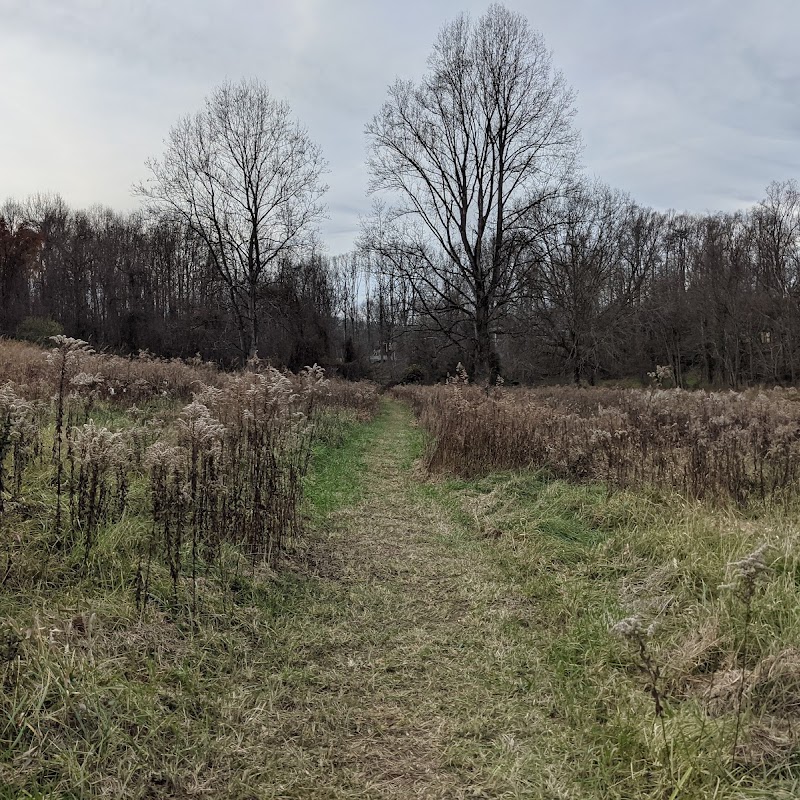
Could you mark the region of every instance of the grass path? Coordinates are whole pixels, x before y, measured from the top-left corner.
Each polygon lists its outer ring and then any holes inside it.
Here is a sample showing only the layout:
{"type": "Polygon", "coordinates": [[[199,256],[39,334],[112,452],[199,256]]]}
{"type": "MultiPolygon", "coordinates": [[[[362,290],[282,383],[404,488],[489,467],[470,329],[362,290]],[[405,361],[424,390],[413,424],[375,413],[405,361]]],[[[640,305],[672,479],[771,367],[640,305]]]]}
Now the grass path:
{"type": "MultiPolygon", "coordinates": [[[[368,437],[360,442],[364,468],[360,500],[329,514],[322,578],[329,592],[317,601],[305,643],[297,642],[296,663],[305,673],[296,688],[287,691],[276,736],[293,745],[284,754],[303,763],[291,765],[292,779],[277,791],[281,797],[359,797],[436,798],[533,796],[524,787],[533,779],[546,793],[547,775],[523,775],[526,748],[519,749],[536,711],[516,696],[528,677],[532,655],[523,639],[508,636],[509,619],[530,613],[530,602],[500,578],[486,554],[487,543],[478,539],[461,510],[415,476],[415,460],[420,451],[420,436],[404,406],[389,402],[368,437]]],[[[345,475],[345,495],[352,500],[352,475],[345,475]]],[[[338,465],[352,470],[352,462],[338,465]]],[[[326,491],[326,503],[335,505],[326,491]]]]}
{"type": "MultiPolygon", "coordinates": [[[[576,770],[563,753],[591,753],[557,707],[552,659],[570,664],[570,680],[581,680],[572,642],[554,631],[543,604],[562,609],[585,598],[586,586],[570,587],[562,569],[554,579],[551,560],[559,551],[574,563],[579,542],[558,546],[550,535],[542,563],[519,558],[511,536],[498,537],[486,523],[487,501],[505,504],[507,475],[501,486],[430,482],[417,468],[424,439],[406,407],[388,399],[373,422],[330,429],[330,444],[319,449],[306,489],[312,530],[276,571],[263,566],[227,576],[222,593],[214,577],[200,579],[204,591],[197,626],[152,602],[142,618],[127,579],[132,567],[111,537],[105,578],[39,589],[36,596],[6,593],[0,599],[0,646],[9,626],[23,642],[20,659],[0,661],[7,699],[0,720],[0,798],[79,800],[98,797],[140,800],[209,797],[237,800],[342,800],[360,798],[611,798],[622,794],[574,792],[576,770]],[[74,624],[89,615],[90,633],[74,624]]],[[[583,529],[556,516],[553,530],[581,540],[583,529]]],[[[510,507],[529,509],[530,499],[511,498],[510,507]]],[[[548,491],[541,482],[535,492],[537,504],[548,491]]],[[[618,758],[613,751],[590,758],[618,758]]]]}

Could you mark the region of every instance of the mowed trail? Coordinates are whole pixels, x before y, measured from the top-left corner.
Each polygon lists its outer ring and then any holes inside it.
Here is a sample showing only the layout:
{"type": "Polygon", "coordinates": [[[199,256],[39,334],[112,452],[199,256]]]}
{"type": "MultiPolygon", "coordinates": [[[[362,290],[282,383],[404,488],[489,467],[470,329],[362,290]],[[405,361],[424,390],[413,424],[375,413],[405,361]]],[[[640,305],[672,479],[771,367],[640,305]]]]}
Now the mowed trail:
{"type": "Polygon", "coordinates": [[[485,558],[492,544],[477,535],[458,507],[419,478],[414,460],[420,439],[406,407],[390,402],[366,450],[362,500],[331,515],[318,581],[323,588],[304,600],[302,611],[310,616],[305,627],[288,643],[296,673],[291,672],[276,694],[277,727],[271,736],[278,750],[272,753],[280,782],[275,787],[275,797],[332,798],[358,797],[439,798],[529,796],[522,787],[531,779],[542,787],[547,776],[521,775],[529,748],[518,749],[517,738],[529,732],[533,713],[517,691],[530,667],[531,651],[515,636],[512,641],[504,632],[510,617],[529,616],[528,604],[485,558]]]}

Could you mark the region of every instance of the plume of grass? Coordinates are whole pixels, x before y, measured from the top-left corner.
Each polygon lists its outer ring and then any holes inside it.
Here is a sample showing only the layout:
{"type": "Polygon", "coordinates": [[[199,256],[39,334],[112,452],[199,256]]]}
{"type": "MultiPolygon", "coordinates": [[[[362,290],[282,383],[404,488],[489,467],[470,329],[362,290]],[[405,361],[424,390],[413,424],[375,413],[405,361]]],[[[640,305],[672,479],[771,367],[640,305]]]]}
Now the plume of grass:
{"type": "Polygon", "coordinates": [[[11,384],[0,385],[0,515],[4,510],[4,496],[10,486],[12,495],[17,495],[21,488],[23,473],[31,458],[38,440],[38,430],[34,421],[32,405],[17,394],[11,384]]]}
{"type": "Polygon", "coordinates": [[[126,474],[130,454],[123,434],[99,427],[91,419],[81,427],[74,427],[70,433],[71,476],[70,485],[70,503],[73,534],[81,533],[83,541],[83,570],[88,566],[98,526],[108,520],[114,494],[111,481],[116,478],[116,508],[121,511],[124,507],[127,482],[126,474]]]}
{"type": "Polygon", "coordinates": [[[58,538],[61,534],[62,522],[62,493],[64,469],[62,453],[64,441],[65,425],[64,415],[68,384],[71,372],[80,364],[81,359],[93,352],[86,341],[61,335],[51,337],[54,347],[47,356],[47,363],[54,368],[56,375],[56,394],[55,431],[52,456],[56,471],[56,490],[55,533],[58,538]]]}
{"type": "Polygon", "coordinates": [[[636,615],[620,620],[611,627],[612,634],[621,637],[635,648],[635,662],[637,667],[646,679],[645,689],[652,698],[654,714],[660,725],[665,761],[669,759],[669,747],[664,719],[665,711],[663,692],[661,684],[661,668],[649,647],[649,640],[655,630],[655,624],[645,627],[641,616],[636,615]]]}

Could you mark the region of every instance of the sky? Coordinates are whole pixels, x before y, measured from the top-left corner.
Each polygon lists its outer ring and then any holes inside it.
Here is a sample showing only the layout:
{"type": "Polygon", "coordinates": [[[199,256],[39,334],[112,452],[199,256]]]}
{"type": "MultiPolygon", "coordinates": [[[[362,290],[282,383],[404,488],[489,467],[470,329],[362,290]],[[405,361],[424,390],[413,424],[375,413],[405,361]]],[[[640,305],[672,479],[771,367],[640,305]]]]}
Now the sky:
{"type": "MultiPolygon", "coordinates": [[[[75,208],[101,203],[123,211],[139,207],[130,187],[147,177],[144,160],[161,155],[169,129],[181,116],[201,110],[204,98],[225,80],[260,78],[276,98],[285,99],[328,161],[327,219],[320,226],[329,254],[349,251],[358,232],[359,218],[370,211],[364,127],[378,111],[396,77],[419,80],[440,27],[464,12],[480,17],[489,3],[470,0],[129,0],[0,0],[0,198],[20,199],[38,192],[58,192],[75,208]]],[[[800,1],[786,0],[507,0],[504,5],[525,15],[553,50],[553,61],[577,93],[577,126],[582,133],[584,171],[647,205],[696,212],[740,209],[759,201],[772,180],[800,179],[800,1]]]]}

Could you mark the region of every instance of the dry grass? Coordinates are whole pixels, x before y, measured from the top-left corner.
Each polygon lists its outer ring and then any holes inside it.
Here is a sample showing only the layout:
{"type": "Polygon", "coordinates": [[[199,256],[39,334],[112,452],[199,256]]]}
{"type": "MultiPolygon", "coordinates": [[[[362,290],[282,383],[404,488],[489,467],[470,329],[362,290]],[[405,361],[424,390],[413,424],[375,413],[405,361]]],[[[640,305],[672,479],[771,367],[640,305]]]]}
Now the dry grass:
{"type": "MultiPolygon", "coordinates": [[[[184,574],[176,607],[171,562],[160,545],[151,565],[148,603],[137,608],[133,583],[140,546],[150,541],[153,518],[131,512],[152,502],[147,453],[155,437],[190,454],[195,441],[200,481],[207,433],[222,464],[227,431],[242,425],[255,436],[249,417],[283,386],[267,373],[240,376],[196,399],[208,413],[185,404],[125,414],[101,402],[90,414],[96,425],[128,431],[158,412],[163,425],[130,446],[137,472],[128,489],[128,511],[97,526],[90,563],[82,570],[82,553],[42,548],[53,530],[35,523],[53,503],[50,440],[28,468],[23,495],[12,500],[16,523],[2,528],[12,568],[0,595],[0,677],[3,681],[0,781],[8,796],[303,798],[539,798],[732,800],[797,797],[800,789],[800,613],[800,524],[790,508],[713,507],[675,494],[609,490],[602,484],[558,480],[528,470],[430,482],[416,460],[425,453],[424,433],[398,403],[388,403],[379,419],[352,428],[326,424],[326,444],[316,442],[316,470],[302,482],[317,536],[300,542],[273,565],[251,557],[238,540],[224,538],[215,561],[199,560],[193,584],[184,574]],[[636,650],[614,637],[609,628],[627,616],[641,616],[665,711],[658,720],[636,650]],[[749,596],[735,581],[747,556],[766,540],[770,545],[769,565],[749,596]],[[191,585],[197,592],[198,612],[191,612],[191,585]]],[[[191,565],[191,534],[182,551],[184,568],[191,565]]],[[[108,474],[107,497],[115,497],[115,478],[108,474]]]]}
{"type": "Polygon", "coordinates": [[[279,688],[268,677],[284,668],[293,644],[276,651],[269,625],[291,595],[292,583],[275,570],[286,561],[303,526],[303,492],[313,447],[377,408],[375,387],[332,385],[316,367],[291,376],[254,363],[246,373],[224,374],[202,365],[122,359],[94,354],[80,341],[60,339],[52,352],[4,341],[0,400],[0,676],[4,689],[0,710],[0,796],[121,797],[245,796],[252,781],[268,787],[263,758],[279,688]]]}
{"type": "Polygon", "coordinates": [[[318,629],[302,660],[315,676],[315,691],[304,695],[299,714],[313,721],[313,735],[303,735],[303,763],[319,761],[326,775],[318,792],[307,787],[308,796],[605,798],[791,798],[800,786],[796,729],[800,730],[791,674],[800,637],[800,596],[794,582],[798,560],[796,519],[774,510],[753,521],[732,508],[722,512],[675,497],[658,501],[626,490],[609,495],[603,487],[546,480],[534,473],[499,474],[471,481],[419,482],[412,459],[422,450],[420,438],[394,406],[383,431],[367,453],[367,485],[362,501],[339,511],[325,543],[329,552],[358,552],[359,559],[343,559],[331,584],[343,592],[338,603],[323,605],[329,625],[318,629]],[[720,586],[730,580],[728,563],[738,561],[766,536],[776,548],[772,574],[754,600],[747,653],[742,648],[743,604],[720,586]],[[656,623],[647,645],[662,675],[663,731],[654,716],[652,700],[631,652],[609,632],[613,622],[627,615],[642,615],[647,627],[656,623]],[[738,691],[731,670],[746,678],[741,731],[733,753],[738,691]],[[720,686],[716,700],[708,686],[720,686]]]}
{"type": "Polygon", "coordinates": [[[328,380],[316,365],[291,376],[254,361],[244,373],[221,374],[209,365],[155,360],[146,356],[131,360],[94,353],[84,342],[55,336],[52,352],[13,342],[0,342],[0,350],[8,356],[0,389],[0,511],[7,499],[18,506],[24,502],[26,470],[35,468],[37,481],[55,485],[54,517],[38,521],[52,527],[52,544],[67,550],[80,542],[84,571],[90,561],[98,527],[130,513],[148,515],[152,535],[145,547],[138,591],[146,602],[146,575],[155,552],[163,550],[173,575],[176,603],[178,581],[184,572],[185,542],[190,541],[192,582],[196,580],[197,559],[212,562],[222,542],[235,542],[253,558],[275,559],[286,541],[300,530],[299,502],[314,440],[329,435],[330,420],[345,411],[367,420],[377,409],[377,387],[328,380]],[[131,485],[149,478],[149,503],[128,492],[131,485]],[[51,458],[47,458],[41,441],[46,431],[51,458]],[[134,399],[150,407],[145,411],[131,404],[134,399]],[[192,401],[180,408],[189,393],[192,401]]]}
{"type": "Polygon", "coordinates": [[[580,481],[601,481],[616,487],[657,487],[695,498],[724,502],[781,501],[795,498],[800,470],[800,392],[794,389],[765,391],[708,393],[677,390],[585,389],[570,387],[526,390],[497,388],[489,391],[460,384],[432,387],[401,387],[393,391],[412,404],[431,440],[426,462],[431,470],[473,476],[500,469],[545,469],[555,476],[580,481]]]}
{"type": "MultiPolygon", "coordinates": [[[[225,375],[213,364],[199,360],[160,359],[142,351],[138,356],[127,358],[109,354],[87,353],[80,359],[80,371],[88,375],[102,375],[103,381],[98,393],[103,399],[130,405],[161,397],[177,400],[188,400],[200,385],[218,385],[225,380],[225,375]]],[[[54,392],[53,369],[47,364],[41,347],[16,340],[0,339],[0,384],[10,382],[24,389],[26,397],[33,399],[49,399],[54,392]]]]}
{"type": "Polygon", "coordinates": [[[791,797],[800,787],[800,706],[796,694],[800,637],[800,595],[796,578],[800,557],[795,485],[798,429],[797,394],[792,390],[748,394],[558,389],[484,391],[461,382],[441,387],[395,390],[413,404],[428,435],[425,463],[432,472],[468,476],[464,483],[451,479],[443,485],[464,495],[465,521],[494,552],[497,563],[537,606],[531,642],[545,658],[532,670],[553,695],[552,723],[540,719],[541,735],[577,767],[563,770],[554,797],[791,797]]]}
{"type": "MultiPolygon", "coordinates": [[[[82,540],[53,547],[51,466],[49,446],[40,464],[34,464],[11,511],[0,524],[8,567],[0,593],[0,680],[5,688],[0,708],[0,797],[51,797],[166,798],[202,796],[225,797],[307,797],[317,781],[308,776],[302,741],[309,736],[309,718],[295,711],[314,682],[309,657],[328,633],[325,620],[318,621],[305,596],[316,582],[304,574],[312,560],[298,558],[297,546],[274,567],[252,557],[239,544],[241,532],[232,527],[213,560],[199,559],[194,584],[198,605],[193,609],[188,574],[179,578],[179,604],[175,602],[174,562],[161,540],[148,571],[147,603],[137,602],[135,579],[152,532],[147,469],[148,437],[139,437],[135,446],[141,464],[131,481],[129,502],[124,514],[98,517],[91,558],[84,565],[82,540]]],[[[270,374],[246,374],[208,402],[231,428],[247,410],[281,395],[270,374]],[[240,392],[249,398],[250,405],[238,406],[240,392]]],[[[202,441],[208,417],[195,409],[168,414],[155,435],[172,437],[172,449],[202,441]]],[[[136,419],[96,406],[94,413],[130,427],[147,420],[146,412],[136,419]]],[[[180,556],[185,568],[191,564],[191,513],[185,521],[186,539],[180,556]]],[[[83,535],[88,500],[75,499],[83,535]]],[[[96,455],[83,452],[76,456],[79,473],[86,461],[97,465],[96,455]]],[[[347,434],[328,420],[326,432],[337,431],[337,442],[347,434]]],[[[318,373],[298,378],[322,387],[318,373]]],[[[321,603],[328,591],[322,586],[314,602],[321,603]]],[[[80,436],[93,438],[92,424],[80,436]]],[[[335,605],[345,608],[338,592],[335,605]]],[[[364,386],[357,395],[363,406],[364,386]]]]}

